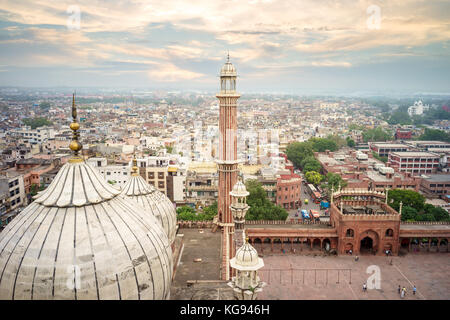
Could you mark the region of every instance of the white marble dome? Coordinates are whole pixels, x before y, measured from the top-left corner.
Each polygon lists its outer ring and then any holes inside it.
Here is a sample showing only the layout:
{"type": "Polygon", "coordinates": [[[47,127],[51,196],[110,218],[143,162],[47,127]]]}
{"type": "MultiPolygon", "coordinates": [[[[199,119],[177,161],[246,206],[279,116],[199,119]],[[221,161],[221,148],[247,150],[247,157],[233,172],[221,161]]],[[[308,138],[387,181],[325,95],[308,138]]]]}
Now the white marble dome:
{"type": "Polygon", "coordinates": [[[249,194],[244,183],[243,183],[241,179],[239,179],[235,184],[231,192],[230,193],[231,196],[238,197],[247,197],[249,194]]]}
{"type": "Polygon", "coordinates": [[[119,195],[120,192],[107,183],[96,170],[80,159],[73,159],[63,166],[47,189],[37,195],[34,202],[24,209],[0,234],[0,299],[62,299],[66,300],[153,299],[168,299],[170,295],[170,287],[173,269],[172,252],[167,236],[156,219],[143,213],[139,205],[119,195]]]}
{"type": "Polygon", "coordinates": [[[234,268],[240,270],[256,270],[264,266],[263,260],[259,257],[256,249],[247,242],[246,242],[237,250],[234,258],[230,260],[230,265],[234,268]]]}
{"type": "Polygon", "coordinates": [[[237,73],[235,68],[233,64],[228,60],[222,67],[220,72],[220,76],[237,76],[237,73]]]}
{"type": "Polygon", "coordinates": [[[176,209],[168,197],[145,181],[139,174],[133,172],[130,178],[123,187],[121,194],[133,201],[138,203],[141,207],[145,209],[144,213],[155,217],[161,224],[168,237],[170,243],[172,244],[176,237],[177,219],[176,209]]]}

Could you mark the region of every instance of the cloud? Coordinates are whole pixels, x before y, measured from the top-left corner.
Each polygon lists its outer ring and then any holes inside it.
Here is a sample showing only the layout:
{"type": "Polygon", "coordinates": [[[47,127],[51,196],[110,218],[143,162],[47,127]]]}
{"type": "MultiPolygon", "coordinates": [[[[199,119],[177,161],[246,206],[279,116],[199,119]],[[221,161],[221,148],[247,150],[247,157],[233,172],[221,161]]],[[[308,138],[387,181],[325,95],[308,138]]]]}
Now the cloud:
{"type": "Polygon", "coordinates": [[[450,37],[450,5],[448,1],[432,1],[410,0],[397,1],[375,0],[304,0],[300,1],[286,0],[224,0],[220,1],[200,0],[183,1],[179,0],[152,1],[134,0],[111,1],[105,0],[34,0],[1,0],[0,21],[0,49],[3,53],[0,62],[4,64],[29,67],[70,65],[74,67],[97,67],[107,65],[115,65],[120,73],[132,72],[136,65],[153,67],[147,74],[162,81],[173,81],[177,79],[203,81],[209,67],[224,61],[227,49],[239,69],[252,72],[270,70],[272,76],[276,77],[276,71],[283,72],[290,68],[343,68],[347,69],[385,59],[397,59],[401,57],[426,57],[433,54],[450,55],[446,51],[450,37]],[[381,29],[371,31],[366,24],[369,17],[367,8],[372,5],[379,5],[381,14],[381,29]],[[71,13],[66,11],[72,4],[80,7],[80,30],[69,30],[66,26],[71,13]],[[439,53],[431,52],[430,46],[442,44],[439,53]]]}
{"type": "Polygon", "coordinates": [[[148,75],[151,80],[156,80],[162,82],[177,82],[185,80],[191,80],[203,77],[203,74],[180,68],[170,63],[164,64],[158,64],[155,68],[148,71],[148,75]]]}

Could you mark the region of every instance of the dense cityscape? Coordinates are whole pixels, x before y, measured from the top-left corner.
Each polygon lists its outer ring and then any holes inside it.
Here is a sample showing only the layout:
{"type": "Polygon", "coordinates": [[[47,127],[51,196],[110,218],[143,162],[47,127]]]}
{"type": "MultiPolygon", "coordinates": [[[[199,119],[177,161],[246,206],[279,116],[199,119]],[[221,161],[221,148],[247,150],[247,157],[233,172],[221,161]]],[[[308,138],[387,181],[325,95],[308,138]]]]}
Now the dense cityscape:
{"type": "MultiPolygon", "coordinates": [[[[450,95],[446,76],[448,36],[420,38],[424,45],[414,42],[402,26],[422,28],[402,18],[380,19],[380,6],[360,3],[355,7],[366,12],[351,29],[326,18],[331,27],[300,22],[283,5],[264,0],[242,5],[246,13],[258,5],[270,18],[266,24],[242,22],[238,11],[232,22],[200,20],[201,28],[192,22],[203,10],[219,15],[222,7],[195,5],[178,16],[175,4],[152,8],[153,24],[140,17],[151,7],[130,1],[129,7],[111,3],[109,12],[97,4],[67,7],[67,39],[57,26],[63,25],[59,5],[51,4],[35,12],[50,21],[46,25],[25,14],[23,4],[8,3],[6,14],[0,13],[0,46],[9,43],[0,66],[0,300],[446,300],[450,299],[449,271],[450,213],[450,95]],[[28,57],[30,50],[16,45],[36,42],[40,56],[28,57]],[[392,28],[382,29],[389,41],[375,35],[382,21],[392,28]],[[68,51],[58,52],[58,39],[64,39],[68,51]],[[124,9],[131,11],[136,21],[121,17],[124,9]],[[289,43],[295,40],[294,48],[304,56],[293,55],[289,43]],[[413,67],[423,71],[418,77],[410,77],[413,67]],[[144,77],[137,67],[150,66],[144,77]],[[393,50],[397,40],[405,51],[393,50]],[[61,71],[73,73],[62,80],[61,71]],[[65,65],[72,57],[74,66],[65,65]],[[68,53],[77,50],[75,58],[68,53]]],[[[200,315],[204,309],[186,306],[173,311],[180,315],[200,315]]],[[[336,17],[356,10],[335,5],[336,17]]],[[[388,4],[387,17],[394,17],[397,7],[388,4]]],[[[442,22],[432,7],[426,13],[442,22]]]]}

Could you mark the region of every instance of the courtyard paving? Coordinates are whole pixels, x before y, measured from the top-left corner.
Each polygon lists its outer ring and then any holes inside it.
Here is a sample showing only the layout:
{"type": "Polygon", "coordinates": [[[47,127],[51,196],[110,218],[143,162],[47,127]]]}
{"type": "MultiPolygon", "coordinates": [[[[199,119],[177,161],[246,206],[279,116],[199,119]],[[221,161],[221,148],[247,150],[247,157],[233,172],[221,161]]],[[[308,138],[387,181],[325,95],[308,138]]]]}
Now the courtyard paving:
{"type": "MultiPolygon", "coordinates": [[[[312,251],[308,249],[301,254],[272,254],[264,250],[264,260],[265,266],[259,272],[260,277],[268,284],[260,294],[257,299],[282,300],[316,300],[320,299],[345,300],[396,300],[400,298],[397,292],[398,284],[407,289],[405,300],[429,300],[433,299],[450,300],[450,253],[413,253],[397,257],[369,256],[360,256],[358,261],[354,261],[354,256],[324,256],[318,251],[312,251]],[[365,294],[362,290],[363,283],[367,281],[370,276],[367,272],[367,268],[374,265],[379,267],[381,276],[380,289],[369,289],[365,294]],[[415,284],[418,290],[415,296],[412,295],[412,288],[415,284]],[[388,264],[392,258],[393,264],[388,264]],[[309,269],[304,271],[294,269],[309,269]]],[[[197,228],[179,230],[183,235],[184,247],[172,286],[171,299],[191,299],[232,299],[232,294],[226,283],[219,280],[220,270],[220,250],[221,232],[212,233],[210,229],[205,229],[201,233],[197,228]],[[187,280],[200,280],[198,284],[187,286],[187,280]],[[195,258],[201,258],[202,262],[194,262],[195,258]]],[[[275,244],[275,249],[281,244],[275,244]]]]}
{"type": "Polygon", "coordinates": [[[265,266],[259,273],[262,280],[268,283],[258,298],[273,300],[315,300],[320,299],[343,300],[394,300],[401,299],[397,291],[398,285],[406,288],[406,300],[450,299],[450,253],[427,253],[425,254],[412,254],[400,257],[360,256],[359,261],[355,261],[353,256],[331,256],[279,255],[264,255],[265,266]],[[362,286],[372,274],[367,273],[368,266],[378,266],[380,271],[380,288],[363,291],[362,286]],[[417,288],[416,296],[411,293],[414,284],[417,288]],[[304,271],[294,269],[317,269],[304,271]],[[391,258],[393,261],[392,265],[388,264],[391,258]],[[341,269],[339,273],[339,280],[337,269],[341,269]],[[328,274],[326,270],[319,269],[329,269],[328,274]]]}

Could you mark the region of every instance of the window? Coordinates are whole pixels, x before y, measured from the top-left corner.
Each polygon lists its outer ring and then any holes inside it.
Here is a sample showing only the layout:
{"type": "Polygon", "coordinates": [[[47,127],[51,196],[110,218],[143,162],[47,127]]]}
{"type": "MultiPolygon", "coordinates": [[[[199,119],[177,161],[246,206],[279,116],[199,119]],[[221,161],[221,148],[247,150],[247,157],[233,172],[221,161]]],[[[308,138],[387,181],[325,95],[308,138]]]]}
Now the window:
{"type": "Polygon", "coordinates": [[[111,172],[107,172],[107,175],[111,175],[111,172]]]}
{"type": "Polygon", "coordinates": [[[387,229],[385,235],[387,237],[393,237],[394,232],[393,231],[392,229],[387,229]]]}
{"type": "Polygon", "coordinates": [[[158,179],[164,179],[164,172],[158,172],[158,179]]]}
{"type": "Polygon", "coordinates": [[[351,238],[355,237],[354,236],[354,230],[352,229],[347,229],[346,234],[345,236],[351,238]]]}
{"type": "Polygon", "coordinates": [[[154,179],[154,172],[148,172],[148,179],[154,179]]]}

